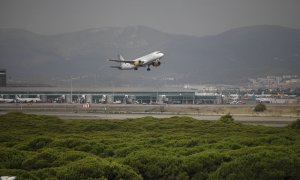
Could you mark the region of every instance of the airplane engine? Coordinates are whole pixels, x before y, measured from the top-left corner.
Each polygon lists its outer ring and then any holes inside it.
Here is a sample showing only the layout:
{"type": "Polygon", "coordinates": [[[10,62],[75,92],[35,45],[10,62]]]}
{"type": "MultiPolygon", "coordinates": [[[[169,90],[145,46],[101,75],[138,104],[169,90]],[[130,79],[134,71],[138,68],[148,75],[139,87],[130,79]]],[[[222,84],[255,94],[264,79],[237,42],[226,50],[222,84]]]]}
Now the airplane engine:
{"type": "Polygon", "coordinates": [[[155,67],[156,67],[160,66],[161,62],[157,60],[155,61],[151,64],[155,67]]]}
{"type": "Polygon", "coordinates": [[[140,60],[136,60],[132,63],[136,66],[138,66],[143,64],[144,63],[140,60]]]}

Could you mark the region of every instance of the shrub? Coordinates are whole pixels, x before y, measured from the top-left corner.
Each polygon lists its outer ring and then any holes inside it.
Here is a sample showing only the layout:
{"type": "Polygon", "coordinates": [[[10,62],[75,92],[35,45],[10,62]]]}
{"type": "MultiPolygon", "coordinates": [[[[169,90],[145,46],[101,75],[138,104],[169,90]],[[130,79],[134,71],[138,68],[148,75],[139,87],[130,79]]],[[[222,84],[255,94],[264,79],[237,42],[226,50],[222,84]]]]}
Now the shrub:
{"type": "Polygon", "coordinates": [[[71,149],[75,149],[80,146],[82,146],[88,144],[88,141],[82,138],[75,138],[72,137],[68,138],[60,139],[56,141],[52,144],[55,147],[62,147],[71,149]]]}
{"type": "Polygon", "coordinates": [[[22,163],[22,168],[27,170],[40,169],[45,168],[58,166],[57,161],[59,159],[58,154],[59,154],[58,152],[51,149],[47,149],[42,152],[32,156],[33,157],[30,157],[24,161],[22,163]]]}
{"type": "Polygon", "coordinates": [[[290,126],[291,128],[296,129],[300,129],[300,119],[297,119],[297,120],[291,123],[290,126]]]}
{"type": "Polygon", "coordinates": [[[300,169],[300,159],[294,154],[283,153],[266,150],[261,150],[259,151],[243,155],[229,162],[221,164],[221,166],[209,177],[212,179],[300,179],[299,167],[300,169]]]}
{"type": "Polygon", "coordinates": [[[166,110],[165,111],[165,106],[160,106],[160,112],[165,112],[166,110]]]}
{"type": "Polygon", "coordinates": [[[9,148],[0,148],[0,169],[5,168],[9,168],[16,169],[21,167],[22,161],[26,158],[25,154],[21,151],[15,149],[9,148]]]}
{"type": "Polygon", "coordinates": [[[219,120],[223,122],[233,122],[234,120],[234,119],[230,113],[227,113],[227,114],[220,117],[219,120]]]}
{"type": "Polygon", "coordinates": [[[124,163],[130,166],[144,178],[142,179],[168,179],[168,177],[174,177],[169,179],[175,179],[180,177],[182,178],[183,177],[182,170],[182,165],[183,163],[181,159],[173,157],[174,156],[168,155],[162,155],[157,152],[149,151],[138,151],[140,152],[133,153],[126,157],[124,163]]]}
{"type": "Polygon", "coordinates": [[[15,176],[19,179],[140,179],[254,179],[300,179],[300,166],[299,147],[300,134],[292,128],[299,128],[300,119],[288,127],[279,128],[259,126],[245,125],[234,122],[230,114],[223,115],[219,121],[200,121],[185,117],[175,117],[164,119],[149,117],[119,121],[89,120],[62,120],[60,125],[58,120],[44,120],[43,116],[17,114],[0,115],[0,175],[15,176]]]}
{"type": "MultiPolygon", "coordinates": [[[[59,178],[57,175],[57,169],[55,168],[42,168],[44,169],[39,169],[34,171],[30,171],[32,172],[31,175],[33,175],[37,177],[39,178],[37,179],[47,179],[49,180],[54,179],[52,180],[56,179],[60,179],[59,178]]],[[[32,179],[30,178],[23,178],[26,179],[32,179]]]]}
{"type": "Polygon", "coordinates": [[[65,153],[64,152],[63,161],[68,162],[74,162],[74,161],[82,159],[87,156],[85,153],[77,151],[69,151],[65,153]]]}
{"type": "Polygon", "coordinates": [[[141,177],[136,173],[128,166],[121,165],[117,163],[113,162],[110,162],[100,158],[90,157],[86,157],[88,158],[85,158],[69,164],[67,166],[63,167],[58,170],[57,177],[60,179],[115,179],[141,179],[141,177]]]}
{"type": "Polygon", "coordinates": [[[0,169],[0,177],[4,175],[7,176],[15,176],[17,180],[22,179],[38,180],[42,178],[40,178],[29,172],[24,170],[18,169],[0,169]]]}
{"type": "Polygon", "coordinates": [[[29,150],[37,150],[42,148],[49,144],[51,141],[52,143],[52,139],[47,137],[39,137],[35,139],[34,139],[30,142],[28,144],[26,148],[24,149],[29,150]]]}
{"type": "Polygon", "coordinates": [[[254,109],[255,112],[262,112],[266,110],[266,106],[262,103],[260,103],[256,105],[254,109]]]}
{"type": "Polygon", "coordinates": [[[227,157],[224,155],[220,153],[212,152],[208,152],[210,153],[201,153],[192,155],[186,158],[184,164],[185,168],[184,168],[188,175],[193,179],[208,179],[208,177],[210,173],[215,171],[222,163],[230,160],[229,157],[227,157]]]}

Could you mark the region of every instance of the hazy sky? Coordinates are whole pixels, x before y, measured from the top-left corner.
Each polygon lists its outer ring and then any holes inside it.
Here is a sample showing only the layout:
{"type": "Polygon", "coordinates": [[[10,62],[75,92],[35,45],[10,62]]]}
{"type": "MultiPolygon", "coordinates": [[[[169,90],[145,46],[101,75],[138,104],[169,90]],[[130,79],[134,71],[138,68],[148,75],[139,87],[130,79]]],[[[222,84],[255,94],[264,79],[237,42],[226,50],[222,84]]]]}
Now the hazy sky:
{"type": "Polygon", "coordinates": [[[23,28],[35,32],[45,34],[52,34],[75,31],[92,28],[111,26],[120,26],[143,25],[165,32],[194,35],[200,36],[216,34],[236,27],[267,24],[272,25],[280,25],[300,29],[300,0],[0,0],[0,28],[23,28]]]}

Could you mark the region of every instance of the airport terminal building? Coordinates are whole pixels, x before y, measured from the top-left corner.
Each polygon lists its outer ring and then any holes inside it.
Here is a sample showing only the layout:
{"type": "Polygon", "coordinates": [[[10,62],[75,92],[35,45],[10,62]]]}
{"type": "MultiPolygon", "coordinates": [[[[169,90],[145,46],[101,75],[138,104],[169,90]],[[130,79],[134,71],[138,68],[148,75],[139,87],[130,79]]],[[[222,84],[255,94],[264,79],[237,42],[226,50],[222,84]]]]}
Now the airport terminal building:
{"type": "Polygon", "coordinates": [[[0,87],[6,87],[7,86],[6,71],[5,69],[0,69],[0,87]]]}
{"type": "Polygon", "coordinates": [[[104,88],[96,87],[98,88],[82,87],[0,87],[0,93],[3,98],[13,98],[17,95],[20,97],[28,98],[33,97],[39,97],[43,103],[48,103],[104,103],[111,104],[109,103],[140,104],[153,104],[157,103],[162,104],[162,103],[175,104],[222,104],[223,100],[222,95],[215,93],[198,93],[192,90],[176,88],[161,88],[157,89],[149,88],[135,88],[135,89],[127,87],[115,88],[104,88]]]}

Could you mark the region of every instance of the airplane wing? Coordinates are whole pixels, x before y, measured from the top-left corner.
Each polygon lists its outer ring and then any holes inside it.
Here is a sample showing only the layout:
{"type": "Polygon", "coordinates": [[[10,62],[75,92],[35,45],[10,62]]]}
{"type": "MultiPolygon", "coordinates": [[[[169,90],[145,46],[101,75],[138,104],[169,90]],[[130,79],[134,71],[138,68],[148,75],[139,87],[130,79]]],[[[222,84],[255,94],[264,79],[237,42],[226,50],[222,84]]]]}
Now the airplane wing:
{"type": "Polygon", "coordinates": [[[125,60],[113,59],[109,59],[109,61],[111,61],[123,63],[129,63],[136,66],[140,66],[144,65],[144,62],[138,59],[136,60],[125,60]]]}
{"type": "Polygon", "coordinates": [[[111,61],[123,63],[129,63],[134,64],[134,61],[126,60],[110,59],[108,60],[111,61]]]}
{"type": "Polygon", "coordinates": [[[109,66],[112,68],[116,68],[120,69],[120,66],[109,66]]]}

